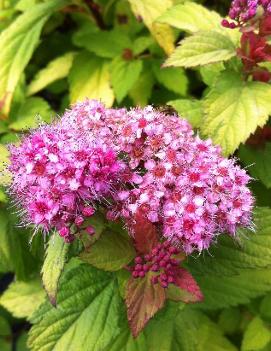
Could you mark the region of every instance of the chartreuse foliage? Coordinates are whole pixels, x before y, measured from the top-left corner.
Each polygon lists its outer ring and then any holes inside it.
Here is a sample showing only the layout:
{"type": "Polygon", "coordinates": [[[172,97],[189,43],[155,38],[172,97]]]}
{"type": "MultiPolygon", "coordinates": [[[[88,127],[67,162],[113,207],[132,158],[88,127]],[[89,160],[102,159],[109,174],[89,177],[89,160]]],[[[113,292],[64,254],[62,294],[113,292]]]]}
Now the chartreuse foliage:
{"type": "Polygon", "coordinates": [[[62,351],[66,350],[95,351],[269,351],[271,347],[271,200],[271,160],[269,116],[271,112],[270,83],[256,82],[244,74],[242,62],[237,53],[240,43],[240,31],[223,28],[220,23],[227,9],[223,2],[214,1],[150,0],[48,0],[0,1],[0,288],[0,351],[62,351]],[[131,239],[119,226],[106,226],[103,218],[93,218],[91,223],[97,232],[91,239],[83,234],[82,245],[65,244],[58,235],[47,237],[19,228],[14,206],[6,206],[7,197],[2,186],[9,183],[9,174],[4,169],[9,156],[5,143],[18,142],[17,134],[39,125],[42,121],[50,122],[55,113],[62,113],[70,104],[87,97],[102,100],[107,106],[160,105],[168,104],[191,123],[196,132],[220,145],[225,156],[235,153],[254,179],[252,186],[258,206],[254,215],[255,231],[240,231],[236,238],[222,237],[209,251],[183,261],[192,286],[192,291],[172,289],[165,294],[163,288],[151,286],[148,274],[143,280],[132,281],[129,266],[138,252],[146,253],[157,241],[152,230],[141,223],[137,231],[137,236],[131,239]],[[195,283],[199,285],[205,300],[192,306],[182,302],[199,300],[195,283]],[[27,333],[28,324],[23,324],[26,320],[32,323],[31,331],[27,333]],[[147,238],[148,246],[142,244],[142,238],[147,238]],[[128,306],[128,315],[124,307],[125,300],[128,306]]]}
{"type": "Polygon", "coordinates": [[[120,331],[118,323],[120,318],[121,308],[121,301],[117,286],[116,279],[109,273],[102,272],[95,269],[88,265],[81,265],[69,271],[64,277],[57,299],[57,309],[53,308],[48,301],[40,307],[31,320],[35,325],[30,333],[29,342],[31,349],[40,351],[53,350],[60,351],[68,349],[73,350],[104,350],[107,345],[117,336],[120,331]]]}

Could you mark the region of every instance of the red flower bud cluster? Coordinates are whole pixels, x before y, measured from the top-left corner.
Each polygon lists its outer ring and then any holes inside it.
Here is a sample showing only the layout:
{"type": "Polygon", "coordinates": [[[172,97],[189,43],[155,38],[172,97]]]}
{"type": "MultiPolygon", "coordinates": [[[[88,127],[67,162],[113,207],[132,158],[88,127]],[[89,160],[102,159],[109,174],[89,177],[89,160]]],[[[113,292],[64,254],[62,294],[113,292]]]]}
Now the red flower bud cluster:
{"type": "Polygon", "coordinates": [[[181,261],[175,256],[181,253],[179,249],[173,246],[168,241],[164,241],[166,242],[160,243],[155,247],[154,247],[150,253],[143,256],[137,256],[135,259],[135,264],[132,269],[132,276],[135,278],[143,278],[148,272],[152,272],[153,274],[151,281],[154,284],[160,284],[163,288],[167,288],[169,284],[173,284],[176,282],[177,270],[179,266],[181,261]]]}

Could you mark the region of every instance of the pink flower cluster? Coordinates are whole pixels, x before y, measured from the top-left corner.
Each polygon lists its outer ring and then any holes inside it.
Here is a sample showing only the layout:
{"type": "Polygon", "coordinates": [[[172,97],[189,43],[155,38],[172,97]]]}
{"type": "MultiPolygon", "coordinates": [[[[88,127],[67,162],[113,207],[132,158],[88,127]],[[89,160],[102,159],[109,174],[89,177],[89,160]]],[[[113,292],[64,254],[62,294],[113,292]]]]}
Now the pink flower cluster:
{"type": "Polygon", "coordinates": [[[241,27],[248,22],[254,19],[257,15],[261,16],[266,15],[271,15],[271,0],[233,0],[229,11],[229,15],[230,19],[236,22],[230,22],[225,19],[222,21],[222,25],[227,28],[231,28],[233,29],[237,27],[241,27]]]}
{"type": "Polygon", "coordinates": [[[11,187],[11,192],[25,213],[26,222],[35,224],[38,228],[42,228],[46,231],[55,228],[68,243],[74,239],[73,233],[83,228],[91,235],[95,232],[91,226],[85,226],[86,219],[94,215],[98,204],[109,198],[118,191],[127,167],[122,161],[117,159],[117,154],[100,141],[96,143],[92,140],[78,136],[74,131],[75,125],[71,126],[65,125],[61,122],[41,127],[23,139],[20,146],[10,146],[11,162],[9,169],[14,177],[11,187]]]}
{"type": "Polygon", "coordinates": [[[29,221],[48,230],[53,227],[64,232],[67,237],[71,236],[70,229],[74,224],[82,226],[84,222],[84,208],[97,208],[97,203],[107,208],[107,216],[109,220],[122,219],[132,233],[135,215],[138,210],[144,211],[146,218],[156,225],[161,236],[183,249],[187,253],[207,249],[219,233],[226,232],[234,235],[238,226],[250,226],[253,198],[247,186],[250,178],[234,161],[223,158],[218,147],[212,145],[210,140],[204,141],[194,135],[190,124],[176,115],[167,115],[149,106],[143,109],[107,109],[97,101],[86,100],[65,113],[61,120],[50,126],[44,126],[26,137],[19,147],[11,146],[11,171],[13,175],[12,192],[26,210],[29,221]]]}

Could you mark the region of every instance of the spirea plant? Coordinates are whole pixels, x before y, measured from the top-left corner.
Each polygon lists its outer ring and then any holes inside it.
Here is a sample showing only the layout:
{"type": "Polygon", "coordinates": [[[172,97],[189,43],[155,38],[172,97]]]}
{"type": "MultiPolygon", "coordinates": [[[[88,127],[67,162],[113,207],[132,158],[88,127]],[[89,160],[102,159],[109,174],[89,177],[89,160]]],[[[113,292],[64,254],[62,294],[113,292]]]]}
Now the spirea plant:
{"type": "Polygon", "coordinates": [[[271,1],[237,0],[227,3],[169,0],[119,0],[113,1],[22,0],[3,2],[0,6],[0,192],[0,350],[67,351],[198,351],[213,350],[267,351],[271,349],[271,210],[270,115],[271,77],[271,1]]]}

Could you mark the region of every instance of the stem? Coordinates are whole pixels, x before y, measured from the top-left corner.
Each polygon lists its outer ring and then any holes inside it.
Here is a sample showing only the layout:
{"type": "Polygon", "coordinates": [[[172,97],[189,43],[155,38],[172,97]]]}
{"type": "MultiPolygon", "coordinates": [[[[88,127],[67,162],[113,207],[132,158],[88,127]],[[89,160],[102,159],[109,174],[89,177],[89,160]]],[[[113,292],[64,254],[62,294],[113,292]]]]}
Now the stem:
{"type": "Polygon", "coordinates": [[[93,2],[93,0],[86,0],[85,2],[88,7],[90,10],[99,28],[103,30],[106,29],[106,25],[105,24],[102,16],[99,10],[99,9],[98,5],[93,2]]]}

